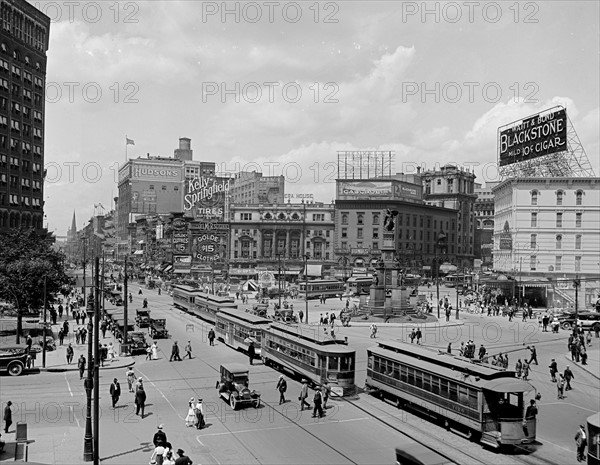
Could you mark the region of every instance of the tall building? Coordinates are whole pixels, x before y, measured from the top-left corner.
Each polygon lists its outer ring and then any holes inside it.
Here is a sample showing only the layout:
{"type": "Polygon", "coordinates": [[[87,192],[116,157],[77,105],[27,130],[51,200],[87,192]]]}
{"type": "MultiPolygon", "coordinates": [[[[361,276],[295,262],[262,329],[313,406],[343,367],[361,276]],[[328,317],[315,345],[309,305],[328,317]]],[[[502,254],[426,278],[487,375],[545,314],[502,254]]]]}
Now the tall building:
{"type": "Polygon", "coordinates": [[[1,32],[0,37],[0,230],[15,227],[32,227],[42,232],[44,215],[43,210],[45,91],[45,85],[50,22],[50,18],[24,0],[1,0],[0,7],[1,32]]]}
{"type": "Polygon", "coordinates": [[[575,278],[581,278],[580,309],[594,300],[600,288],[600,178],[547,177],[543,178],[512,178],[500,183],[492,189],[494,196],[494,269],[515,276],[525,297],[535,298],[557,306],[573,303],[575,292],[572,284],[575,278]]]}
{"type": "Polygon", "coordinates": [[[474,250],[474,257],[476,262],[479,266],[474,267],[486,270],[493,267],[493,256],[492,252],[493,248],[494,214],[494,196],[492,190],[500,182],[486,182],[485,187],[476,182],[474,191],[477,196],[474,206],[474,210],[476,223],[475,227],[474,250]]]}
{"type": "Polygon", "coordinates": [[[449,238],[449,248],[455,248],[456,265],[460,270],[472,268],[474,264],[475,219],[474,206],[477,196],[474,191],[474,185],[475,175],[456,166],[448,164],[438,170],[422,172],[423,189],[423,199],[427,204],[457,211],[457,226],[455,239],[449,238]]]}
{"type": "Polygon", "coordinates": [[[237,204],[284,204],[285,177],[283,175],[279,176],[265,176],[255,171],[250,172],[239,172],[234,175],[233,183],[230,190],[230,202],[237,204]]]}

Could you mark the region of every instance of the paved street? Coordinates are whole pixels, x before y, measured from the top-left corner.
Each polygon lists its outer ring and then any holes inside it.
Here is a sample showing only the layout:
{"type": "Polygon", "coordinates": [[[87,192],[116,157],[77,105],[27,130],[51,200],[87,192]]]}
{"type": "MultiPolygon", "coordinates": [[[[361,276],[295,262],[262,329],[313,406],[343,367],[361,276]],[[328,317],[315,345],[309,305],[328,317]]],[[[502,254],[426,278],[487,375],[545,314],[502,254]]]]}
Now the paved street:
{"type": "MultiPolygon", "coordinates": [[[[211,348],[206,342],[207,324],[170,306],[172,298],[167,295],[158,296],[155,290],[143,290],[143,295],[137,295],[138,285],[130,285],[134,298],[130,311],[140,308],[142,299],[148,297],[153,317],[166,317],[171,340],[159,340],[159,361],[146,361],[143,355],[134,357],[136,375],[143,377],[148,395],[145,418],[134,415],[133,394],[128,393],[124,369],[101,371],[101,457],[105,463],[147,463],[152,451],[151,440],[158,424],[164,424],[168,438],[175,448],[182,448],[197,463],[209,464],[242,463],[394,463],[393,450],[401,431],[440,447],[459,463],[520,463],[519,456],[509,457],[491,452],[430,422],[366,394],[347,400],[333,400],[324,420],[314,420],[309,411],[299,412],[296,399],[300,388],[298,381],[289,380],[286,405],[279,406],[275,386],[279,373],[258,363],[251,367],[251,386],[262,393],[263,404],[260,409],[248,408],[234,413],[226,403],[218,398],[215,388],[220,363],[228,360],[247,364],[247,357],[218,342],[211,348]],[[208,427],[200,431],[184,426],[189,397],[204,398],[208,427]],[[182,347],[190,339],[194,350],[194,360],[169,363],[171,345],[176,339],[182,347]],[[118,409],[112,410],[108,390],[114,375],[119,378],[123,392],[118,409]]],[[[556,400],[555,386],[549,381],[547,365],[555,357],[561,370],[566,366],[566,331],[558,335],[540,332],[536,323],[509,322],[503,317],[490,318],[462,313],[459,327],[453,317],[449,325],[424,328],[424,344],[445,350],[449,341],[456,347],[468,339],[485,344],[489,352],[510,351],[510,364],[529,355],[526,345],[537,344],[539,364],[530,375],[532,385],[541,393],[537,451],[527,458],[535,463],[574,463],[574,445],[572,438],[579,424],[597,408],[597,379],[571,362],[575,375],[574,388],[563,401],[556,400]]],[[[11,399],[15,407],[14,422],[27,421],[30,438],[36,441],[30,445],[29,459],[45,463],[80,463],[82,454],[85,419],[85,393],[77,371],[67,371],[62,373],[40,373],[18,378],[2,377],[2,404],[11,399]]],[[[349,328],[337,328],[337,334],[349,337],[349,344],[357,350],[356,385],[363,387],[366,373],[366,348],[373,344],[367,324],[358,322],[349,328]]],[[[380,324],[378,337],[408,340],[409,327],[393,327],[380,324]]],[[[310,320],[317,319],[323,307],[311,301],[310,320]]],[[[332,301],[326,308],[339,310],[341,303],[332,301]]]]}

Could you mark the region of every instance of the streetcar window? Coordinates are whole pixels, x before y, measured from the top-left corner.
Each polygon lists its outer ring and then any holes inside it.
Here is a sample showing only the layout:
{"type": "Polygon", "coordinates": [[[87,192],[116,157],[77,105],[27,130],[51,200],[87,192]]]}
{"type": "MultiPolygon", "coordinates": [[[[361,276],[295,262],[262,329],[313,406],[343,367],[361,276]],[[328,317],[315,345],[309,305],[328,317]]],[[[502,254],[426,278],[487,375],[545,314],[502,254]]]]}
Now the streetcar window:
{"type": "Polygon", "coordinates": [[[408,367],[408,383],[412,385],[416,384],[415,383],[415,376],[414,369],[410,367],[408,367]]]}
{"type": "Polygon", "coordinates": [[[401,366],[401,379],[403,382],[407,382],[408,380],[407,367],[405,366],[401,366]]]}
{"type": "Polygon", "coordinates": [[[328,369],[331,370],[337,370],[339,369],[338,358],[333,356],[329,356],[328,359],[328,369]]]}
{"type": "Polygon", "coordinates": [[[448,380],[442,379],[440,381],[441,391],[441,395],[445,397],[449,397],[449,391],[448,380]]]}
{"type": "Polygon", "coordinates": [[[350,357],[347,357],[344,356],[340,357],[340,371],[347,371],[349,370],[350,362],[350,357]]]}
{"type": "Polygon", "coordinates": [[[396,379],[400,379],[399,366],[400,365],[396,362],[394,362],[394,366],[393,377],[396,379]]]}
{"type": "Polygon", "coordinates": [[[415,373],[415,385],[419,388],[421,388],[423,386],[423,382],[422,373],[423,372],[417,371],[415,373]]]}
{"type": "Polygon", "coordinates": [[[478,407],[478,393],[477,391],[473,389],[469,389],[469,397],[468,404],[470,408],[477,409],[478,407]]]}
{"type": "Polygon", "coordinates": [[[430,391],[431,385],[431,379],[429,374],[425,373],[423,373],[423,389],[427,391],[430,391]]]}
{"type": "Polygon", "coordinates": [[[381,361],[381,359],[377,358],[376,357],[374,364],[374,372],[376,373],[380,373],[381,371],[380,367],[381,361]]]}
{"type": "Polygon", "coordinates": [[[431,375],[431,392],[434,394],[439,395],[439,381],[440,381],[439,377],[435,375],[431,375]]]}
{"type": "Polygon", "coordinates": [[[458,399],[460,403],[464,404],[468,404],[469,399],[468,392],[468,388],[463,386],[458,386],[458,399]]]}
{"type": "Polygon", "coordinates": [[[458,392],[457,385],[453,383],[451,383],[449,387],[449,391],[450,395],[449,396],[450,400],[457,401],[458,399],[458,392]]]}
{"type": "Polygon", "coordinates": [[[370,354],[367,361],[368,367],[368,368],[372,369],[373,367],[373,356],[371,355],[370,354]]]}

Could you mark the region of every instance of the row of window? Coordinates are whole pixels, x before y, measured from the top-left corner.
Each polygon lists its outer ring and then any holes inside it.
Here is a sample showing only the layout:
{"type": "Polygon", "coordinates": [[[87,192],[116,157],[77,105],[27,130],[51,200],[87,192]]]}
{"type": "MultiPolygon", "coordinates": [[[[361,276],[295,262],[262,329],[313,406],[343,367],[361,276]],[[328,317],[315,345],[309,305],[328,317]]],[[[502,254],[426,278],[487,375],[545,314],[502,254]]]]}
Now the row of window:
{"type": "MultiPolygon", "coordinates": [[[[329,238],[331,234],[331,230],[312,230],[308,229],[306,232],[306,236],[324,237],[329,238]]],[[[233,234],[238,235],[257,236],[257,229],[233,229],[233,234]]],[[[283,244],[284,239],[278,239],[283,244]]],[[[263,235],[267,235],[264,232],[263,235]]]]}
{"type": "MultiPolygon", "coordinates": [[[[555,235],[555,248],[558,250],[562,249],[563,241],[565,236],[561,234],[555,235]]],[[[538,245],[537,240],[537,234],[530,234],[530,249],[537,249],[538,245]]],[[[582,235],[578,233],[575,237],[575,249],[582,249],[582,235]]]]}
{"type": "MultiPolygon", "coordinates": [[[[21,141],[21,149],[23,154],[31,154],[33,149],[33,154],[37,156],[42,156],[42,147],[34,144],[33,147],[31,143],[21,141]]],[[[9,149],[9,138],[5,135],[0,135],[0,148],[9,149]]],[[[14,151],[18,150],[19,144],[19,140],[11,137],[10,140],[10,149],[14,151]]],[[[0,117],[0,121],[3,119],[0,117]]]]}
{"type": "Polygon", "coordinates": [[[316,354],[312,351],[284,339],[272,336],[273,335],[266,335],[266,345],[270,350],[279,352],[297,360],[302,363],[316,368],[316,354]]]}
{"type": "Polygon", "coordinates": [[[18,169],[20,165],[24,171],[27,172],[32,168],[33,173],[37,174],[41,172],[41,164],[36,162],[32,162],[28,160],[21,159],[12,156],[9,158],[4,154],[0,154],[0,167],[7,167],[7,160],[11,161],[10,162],[10,167],[13,169],[18,169]]]}
{"type": "MultiPolygon", "coordinates": [[[[559,228],[563,228],[563,222],[564,214],[561,212],[557,212],[555,219],[555,227],[559,228]]],[[[582,227],[582,221],[583,215],[580,211],[575,214],[575,227],[579,228],[582,227]]],[[[538,227],[538,212],[531,212],[531,227],[538,227]]]]}
{"type": "MultiPolygon", "coordinates": [[[[0,228],[17,228],[21,226],[28,228],[31,227],[38,229],[42,229],[43,219],[40,213],[39,215],[32,215],[28,213],[12,212],[4,211],[0,211],[0,228]]],[[[5,205],[6,203],[5,198],[6,194],[0,192],[0,205],[5,205]]]]}
{"type": "MultiPolygon", "coordinates": [[[[0,15],[3,30],[32,47],[40,51],[45,52],[46,42],[48,32],[46,27],[27,16],[17,9],[13,9],[6,3],[2,3],[2,7],[0,15]]],[[[15,49],[13,55],[15,59],[21,60],[21,56],[19,51],[15,49]]],[[[1,46],[2,51],[6,53],[9,51],[3,42],[1,46]]],[[[29,57],[26,54],[25,59],[26,64],[30,63],[29,57]]]]}
{"type": "Polygon", "coordinates": [[[43,89],[43,78],[36,76],[34,77],[32,73],[28,71],[22,69],[14,64],[9,67],[9,61],[0,58],[0,72],[7,74],[12,71],[13,79],[22,79],[26,84],[33,85],[39,89],[43,89]]]}
{"type": "MultiPolygon", "coordinates": [[[[560,206],[563,205],[563,201],[565,196],[565,191],[559,190],[555,192],[556,198],[556,205],[560,206]]],[[[540,191],[532,190],[530,196],[531,194],[531,205],[538,205],[538,200],[541,195],[540,191]]],[[[582,203],[584,192],[583,190],[579,190],[575,192],[575,205],[582,205],[582,203]]]]}
{"type": "Polygon", "coordinates": [[[33,198],[26,196],[20,196],[16,194],[10,194],[0,193],[0,205],[21,206],[25,207],[29,207],[33,209],[41,209],[42,204],[41,199],[37,198],[33,198]]]}
{"type": "MultiPolygon", "coordinates": [[[[555,256],[554,270],[549,271],[562,271],[563,260],[563,256],[555,256]]],[[[538,262],[536,255],[530,255],[530,271],[536,271],[538,262]]],[[[574,256],[574,270],[577,272],[581,271],[581,266],[582,256],[574,256]]]]}

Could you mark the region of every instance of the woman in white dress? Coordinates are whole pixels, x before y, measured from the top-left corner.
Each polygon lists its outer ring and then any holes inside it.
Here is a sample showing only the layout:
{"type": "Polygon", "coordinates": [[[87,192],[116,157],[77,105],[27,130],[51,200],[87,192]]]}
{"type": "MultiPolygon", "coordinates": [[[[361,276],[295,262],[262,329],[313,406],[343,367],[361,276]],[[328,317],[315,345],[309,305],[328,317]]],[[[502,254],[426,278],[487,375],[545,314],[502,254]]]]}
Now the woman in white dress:
{"type": "Polygon", "coordinates": [[[194,412],[195,405],[194,398],[190,398],[189,402],[188,403],[188,411],[187,415],[185,419],[186,425],[188,427],[194,426],[196,419],[195,410],[194,412]]]}
{"type": "Polygon", "coordinates": [[[151,347],[152,353],[152,360],[157,360],[158,358],[158,348],[157,343],[158,342],[154,341],[151,347]]]}
{"type": "Polygon", "coordinates": [[[112,343],[113,342],[110,342],[108,348],[108,359],[111,360],[115,358],[115,352],[114,347],[112,343]]]}

